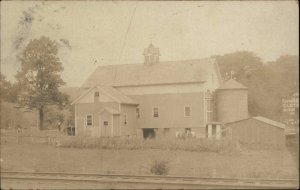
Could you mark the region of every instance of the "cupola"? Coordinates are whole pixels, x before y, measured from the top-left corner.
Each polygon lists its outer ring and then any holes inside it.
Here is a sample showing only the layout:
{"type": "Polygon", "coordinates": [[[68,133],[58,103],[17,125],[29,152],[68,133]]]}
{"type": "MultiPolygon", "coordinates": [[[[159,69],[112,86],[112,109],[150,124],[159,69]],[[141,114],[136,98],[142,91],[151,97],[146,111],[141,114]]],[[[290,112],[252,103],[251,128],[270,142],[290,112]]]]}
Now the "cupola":
{"type": "Polygon", "coordinates": [[[146,47],[144,50],[144,53],[143,54],[145,59],[144,60],[144,64],[147,65],[151,65],[155,64],[159,62],[159,57],[160,55],[159,48],[155,48],[153,44],[151,42],[147,49],[146,47]]]}

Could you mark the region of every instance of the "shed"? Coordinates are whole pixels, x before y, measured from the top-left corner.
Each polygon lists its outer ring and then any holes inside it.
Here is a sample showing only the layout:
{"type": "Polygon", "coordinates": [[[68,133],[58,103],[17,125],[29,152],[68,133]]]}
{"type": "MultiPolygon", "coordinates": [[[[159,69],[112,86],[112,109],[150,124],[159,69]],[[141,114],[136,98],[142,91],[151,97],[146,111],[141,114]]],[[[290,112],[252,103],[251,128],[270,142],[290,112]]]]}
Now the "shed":
{"type": "Polygon", "coordinates": [[[237,121],[226,123],[225,126],[226,131],[230,130],[230,134],[231,134],[233,139],[238,139],[241,143],[245,144],[254,145],[265,145],[270,146],[281,147],[285,146],[285,125],[281,123],[262,117],[258,116],[260,117],[254,117],[237,121]]]}

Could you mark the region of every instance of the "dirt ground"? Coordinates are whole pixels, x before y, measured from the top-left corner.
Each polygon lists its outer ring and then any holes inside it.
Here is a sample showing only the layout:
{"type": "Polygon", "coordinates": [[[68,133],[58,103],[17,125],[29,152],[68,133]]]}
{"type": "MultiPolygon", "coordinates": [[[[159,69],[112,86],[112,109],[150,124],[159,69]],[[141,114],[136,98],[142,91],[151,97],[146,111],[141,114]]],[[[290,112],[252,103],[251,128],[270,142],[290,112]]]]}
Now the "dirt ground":
{"type": "Polygon", "coordinates": [[[169,175],[188,176],[219,177],[241,177],[274,178],[298,178],[298,172],[296,160],[288,150],[274,150],[270,151],[262,150],[250,150],[239,153],[231,154],[221,154],[209,152],[165,151],[167,150],[110,150],[88,149],[60,148],[47,145],[41,145],[4,143],[6,144],[1,144],[1,170],[31,171],[36,172],[76,172],[116,174],[150,174],[151,163],[155,160],[164,160],[169,162],[169,175]]]}

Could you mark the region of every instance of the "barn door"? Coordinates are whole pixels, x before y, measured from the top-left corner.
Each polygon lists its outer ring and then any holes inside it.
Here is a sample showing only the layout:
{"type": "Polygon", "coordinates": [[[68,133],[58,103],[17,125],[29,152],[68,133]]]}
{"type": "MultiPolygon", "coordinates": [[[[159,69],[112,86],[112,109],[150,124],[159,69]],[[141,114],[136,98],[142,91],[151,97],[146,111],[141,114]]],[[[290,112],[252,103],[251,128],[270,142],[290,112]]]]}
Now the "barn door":
{"type": "Polygon", "coordinates": [[[103,115],[99,115],[99,133],[101,137],[109,137],[111,133],[110,128],[110,122],[109,117],[105,114],[101,114],[103,115]]]}

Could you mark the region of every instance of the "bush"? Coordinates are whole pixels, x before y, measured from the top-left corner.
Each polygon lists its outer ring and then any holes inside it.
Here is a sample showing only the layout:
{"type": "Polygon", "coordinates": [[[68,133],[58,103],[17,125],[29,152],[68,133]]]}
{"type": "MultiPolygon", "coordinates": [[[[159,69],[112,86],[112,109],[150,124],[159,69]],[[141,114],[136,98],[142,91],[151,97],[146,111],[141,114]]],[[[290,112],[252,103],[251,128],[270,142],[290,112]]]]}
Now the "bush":
{"type": "Polygon", "coordinates": [[[168,161],[161,160],[157,160],[155,159],[152,164],[150,170],[151,173],[155,175],[167,175],[169,171],[168,161]]]}
{"type": "Polygon", "coordinates": [[[188,139],[146,139],[130,138],[132,139],[116,137],[114,138],[95,138],[88,136],[63,136],[60,143],[62,147],[90,148],[111,149],[128,149],[132,150],[143,149],[151,149],[174,150],[195,151],[218,152],[222,153],[227,152],[240,152],[240,147],[238,142],[227,139],[216,140],[212,139],[194,139],[196,138],[188,139]]]}

